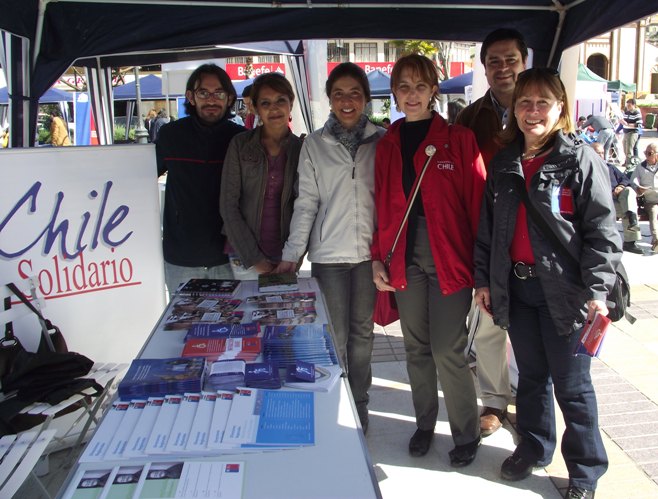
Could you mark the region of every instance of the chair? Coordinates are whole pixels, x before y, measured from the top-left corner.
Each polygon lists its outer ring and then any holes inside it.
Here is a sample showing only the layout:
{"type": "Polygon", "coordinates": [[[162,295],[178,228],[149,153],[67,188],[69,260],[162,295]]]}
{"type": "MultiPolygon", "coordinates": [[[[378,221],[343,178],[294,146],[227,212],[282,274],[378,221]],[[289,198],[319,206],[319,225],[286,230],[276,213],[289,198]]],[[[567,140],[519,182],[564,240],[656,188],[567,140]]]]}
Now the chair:
{"type": "MultiPolygon", "coordinates": [[[[75,437],[75,442],[71,447],[69,457],[73,456],[75,452],[84,441],[92,424],[96,424],[102,413],[102,409],[109,401],[109,396],[115,378],[127,368],[127,364],[97,363],[84,378],[92,378],[104,389],[96,398],[90,397],[97,392],[92,387],[80,393],[75,394],[55,405],[37,402],[25,407],[20,411],[20,415],[29,416],[27,425],[33,425],[37,434],[53,434],[41,451],[45,453],[41,469],[47,471],[49,453],[68,447],[71,440],[75,437]],[[54,430],[49,429],[55,419],[65,420],[63,416],[71,414],[71,423],[67,418],[65,424],[54,430]],[[80,428],[79,435],[73,432],[80,428]]],[[[35,314],[24,304],[17,299],[6,286],[0,286],[0,298],[12,300],[10,309],[0,311],[0,327],[11,321],[14,325],[22,322],[24,330],[30,331],[33,337],[19,338],[26,349],[34,350],[39,343],[41,326],[35,314]]],[[[30,297],[34,306],[41,311],[45,303],[38,295],[38,288],[35,277],[16,284],[26,296],[30,297]]],[[[0,401],[4,397],[0,393],[0,401]]]]}
{"type": "Polygon", "coordinates": [[[7,498],[13,497],[18,490],[28,477],[34,479],[43,494],[50,498],[51,496],[34,472],[34,468],[46,448],[55,435],[55,429],[40,432],[36,431],[25,432],[18,435],[6,435],[0,438],[0,497],[7,498]]]}

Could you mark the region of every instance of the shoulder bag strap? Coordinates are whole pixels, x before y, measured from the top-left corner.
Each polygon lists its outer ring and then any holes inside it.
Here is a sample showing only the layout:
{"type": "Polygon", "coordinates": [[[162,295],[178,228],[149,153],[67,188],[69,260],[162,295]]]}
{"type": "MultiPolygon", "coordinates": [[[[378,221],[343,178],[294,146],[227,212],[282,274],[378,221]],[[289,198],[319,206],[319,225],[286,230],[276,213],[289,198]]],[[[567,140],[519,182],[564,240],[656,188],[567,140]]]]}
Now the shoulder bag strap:
{"type": "Polygon", "coordinates": [[[422,180],[425,174],[429,164],[436,151],[436,147],[432,145],[428,145],[425,149],[425,154],[428,156],[420,173],[415,179],[411,194],[407,201],[404,215],[396,234],[393,244],[384,261],[385,266],[388,268],[400,236],[405,224],[407,221],[414,201],[416,197],[422,180]]]}
{"type": "Polygon", "coordinates": [[[27,298],[14,283],[9,282],[5,285],[37,316],[42,328],[42,337],[50,351],[55,351],[55,348],[50,337],[49,331],[53,326],[31,302],[27,298]]]}

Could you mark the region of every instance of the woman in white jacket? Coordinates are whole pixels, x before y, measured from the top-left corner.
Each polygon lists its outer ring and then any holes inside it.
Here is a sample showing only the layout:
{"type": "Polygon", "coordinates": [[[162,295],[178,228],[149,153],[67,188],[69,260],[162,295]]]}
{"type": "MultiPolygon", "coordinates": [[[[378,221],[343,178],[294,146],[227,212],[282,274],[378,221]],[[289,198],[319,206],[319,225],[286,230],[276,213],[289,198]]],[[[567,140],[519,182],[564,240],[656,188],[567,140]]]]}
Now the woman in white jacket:
{"type": "Polygon", "coordinates": [[[306,138],[302,147],[298,169],[299,193],[295,202],[289,237],[284,246],[281,264],[277,268],[278,272],[294,271],[296,264],[308,248],[308,257],[312,264],[312,275],[318,279],[332,323],[338,350],[348,373],[348,378],[364,433],[368,424],[368,392],[372,377],[370,365],[373,340],[373,313],[376,291],[373,283],[370,248],[374,226],[374,163],[376,144],[385,131],[369,122],[363,110],[370,99],[369,83],[364,71],[354,63],[341,63],[331,72],[326,83],[326,93],[330,100],[331,112],[326,124],[306,138]]]}

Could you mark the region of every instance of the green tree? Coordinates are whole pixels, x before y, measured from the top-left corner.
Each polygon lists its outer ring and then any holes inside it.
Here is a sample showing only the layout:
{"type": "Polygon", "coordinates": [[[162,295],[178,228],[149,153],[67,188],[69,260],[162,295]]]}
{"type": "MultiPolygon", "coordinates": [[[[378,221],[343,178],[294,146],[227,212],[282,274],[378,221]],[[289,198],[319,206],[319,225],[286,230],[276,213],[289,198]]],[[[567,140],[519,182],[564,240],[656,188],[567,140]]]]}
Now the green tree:
{"type": "Polygon", "coordinates": [[[417,54],[425,56],[429,58],[435,62],[439,75],[439,81],[447,80],[450,76],[449,67],[450,69],[450,54],[452,47],[452,43],[428,40],[392,40],[391,45],[397,48],[401,56],[412,54],[417,54]]]}

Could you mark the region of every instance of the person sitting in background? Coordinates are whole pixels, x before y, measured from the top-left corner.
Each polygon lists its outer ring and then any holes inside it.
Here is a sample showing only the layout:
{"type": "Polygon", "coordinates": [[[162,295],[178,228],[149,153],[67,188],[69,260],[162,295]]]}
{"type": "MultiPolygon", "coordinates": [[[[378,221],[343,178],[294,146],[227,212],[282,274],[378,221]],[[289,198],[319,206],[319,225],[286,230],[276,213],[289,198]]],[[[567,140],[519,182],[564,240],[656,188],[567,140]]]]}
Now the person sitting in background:
{"type": "MultiPolygon", "coordinates": [[[[624,237],[623,250],[631,253],[642,254],[644,253],[642,249],[638,247],[636,241],[641,240],[641,234],[637,214],[637,195],[634,189],[632,188],[630,179],[614,165],[606,162],[609,172],[613,198],[617,217],[622,218],[624,230],[624,237]]],[[[600,157],[605,161],[604,152],[604,147],[600,142],[591,143],[591,146],[600,157]]]]}
{"type": "Polygon", "coordinates": [[[613,130],[613,127],[609,120],[602,116],[597,116],[589,115],[582,128],[591,127],[597,134],[596,142],[600,143],[603,147],[604,156],[604,160],[608,161],[610,150],[613,145],[615,138],[615,134],[613,130]]]}
{"type": "Polygon", "coordinates": [[[637,191],[644,199],[644,208],[649,218],[650,229],[652,237],[652,251],[656,252],[658,245],[658,186],[656,173],[658,172],[658,144],[652,142],[648,144],[644,154],[646,158],[634,171],[631,178],[631,182],[637,191]]]}
{"type": "Polygon", "coordinates": [[[587,120],[585,116],[580,116],[577,121],[576,129],[577,128],[579,130],[583,130],[586,126],[586,124],[585,124],[587,120]]]}

